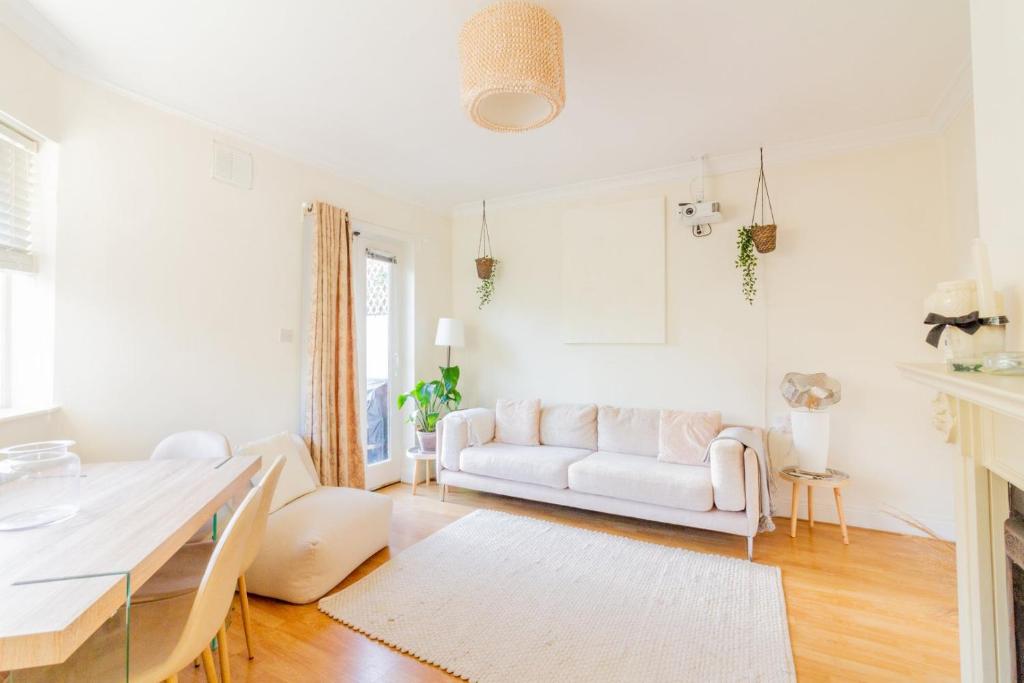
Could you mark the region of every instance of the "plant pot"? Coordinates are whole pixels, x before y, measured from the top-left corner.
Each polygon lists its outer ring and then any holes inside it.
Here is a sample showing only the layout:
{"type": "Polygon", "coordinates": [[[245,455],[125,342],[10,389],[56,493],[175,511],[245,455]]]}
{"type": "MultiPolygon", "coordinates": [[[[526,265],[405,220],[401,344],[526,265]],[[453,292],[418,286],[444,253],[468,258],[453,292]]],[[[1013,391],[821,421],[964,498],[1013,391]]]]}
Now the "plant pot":
{"type": "Polygon", "coordinates": [[[417,431],[416,433],[417,439],[421,452],[436,452],[436,432],[423,432],[417,431]]]}
{"type": "Polygon", "coordinates": [[[750,231],[756,250],[761,254],[769,253],[775,250],[776,246],[777,226],[773,224],[755,225],[750,226],[750,231]]]}
{"type": "Polygon", "coordinates": [[[482,257],[475,260],[478,277],[482,280],[486,280],[490,278],[493,272],[494,264],[494,259],[490,257],[482,257]]]}

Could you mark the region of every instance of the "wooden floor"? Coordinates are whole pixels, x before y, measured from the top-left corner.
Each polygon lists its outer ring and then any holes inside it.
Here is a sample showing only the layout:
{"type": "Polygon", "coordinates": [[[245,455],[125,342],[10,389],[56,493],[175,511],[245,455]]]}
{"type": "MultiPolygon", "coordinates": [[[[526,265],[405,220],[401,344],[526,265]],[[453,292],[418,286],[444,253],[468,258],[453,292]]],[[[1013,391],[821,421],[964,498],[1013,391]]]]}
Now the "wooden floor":
{"type": "MultiPolygon", "coordinates": [[[[757,537],[754,561],[781,566],[797,673],[800,681],[958,681],[958,651],[954,546],[949,543],[851,527],[849,547],[842,544],[838,527],[817,522],[812,532],[801,520],[796,540],[789,537],[786,520],[779,518],[779,530],[757,537]]],[[[315,604],[299,606],[253,597],[258,649],[254,660],[247,659],[237,606],[230,630],[231,673],[234,681],[284,682],[303,681],[383,682],[456,681],[442,671],[366,638],[319,612],[315,604]]],[[[338,587],[347,586],[386,562],[390,557],[477,508],[496,509],[676,547],[745,558],[744,538],[622,518],[462,490],[451,490],[447,503],[437,500],[437,486],[419,487],[414,498],[409,485],[397,484],[380,490],[394,499],[395,507],[389,548],[375,554],[338,587]]],[[[206,683],[201,669],[187,668],[180,676],[182,682],[206,683]]]]}

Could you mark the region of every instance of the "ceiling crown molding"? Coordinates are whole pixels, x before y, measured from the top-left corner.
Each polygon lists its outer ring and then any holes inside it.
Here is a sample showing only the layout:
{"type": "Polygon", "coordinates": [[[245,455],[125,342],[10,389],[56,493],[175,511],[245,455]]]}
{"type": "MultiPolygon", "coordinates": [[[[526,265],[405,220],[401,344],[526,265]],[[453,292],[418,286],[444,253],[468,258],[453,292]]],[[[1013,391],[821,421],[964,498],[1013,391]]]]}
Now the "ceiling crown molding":
{"type": "Polygon", "coordinates": [[[58,30],[32,5],[24,0],[0,0],[0,24],[18,36],[53,66],[63,71],[81,75],[85,72],[81,51],[63,33],[58,30]]]}
{"type": "MultiPolygon", "coordinates": [[[[937,130],[932,117],[920,117],[914,119],[796,142],[764,146],[765,153],[774,164],[791,163],[827,157],[841,153],[891,144],[911,138],[936,134],[937,130]]],[[[541,205],[555,202],[587,198],[637,186],[649,185],[687,183],[700,174],[700,158],[677,165],[617,176],[591,180],[514,195],[487,199],[490,208],[508,208],[541,205]]],[[[705,175],[717,175],[758,169],[760,160],[759,149],[705,156],[705,175]]],[[[455,215],[479,212],[479,202],[466,202],[452,208],[455,215]]]]}
{"type": "Polygon", "coordinates": [[[960,68],[929,114],[929,120],[934,132],[941,132],[945,130],[962,110],[971,103],[973,92],[972,70],[970,60],[967,60],[960,68]]]}

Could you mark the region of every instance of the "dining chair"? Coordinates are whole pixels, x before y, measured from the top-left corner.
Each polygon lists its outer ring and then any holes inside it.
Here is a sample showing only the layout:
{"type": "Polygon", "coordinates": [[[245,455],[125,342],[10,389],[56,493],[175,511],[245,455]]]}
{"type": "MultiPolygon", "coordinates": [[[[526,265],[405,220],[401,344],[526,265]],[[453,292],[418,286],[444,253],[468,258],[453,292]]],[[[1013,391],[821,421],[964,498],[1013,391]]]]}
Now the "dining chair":
{"type": "MultiPolygon", "coordinates": [[[[205,430],[188,430],[169,435],[159,442],[149,458],[155,460],[207,459],[222,460],[231,457],[231,449],[228,439],[221,433],[205,430]]],[[[218,518],[209,521],[189,539],[188,544],[210,541],[216,532],[215,525],[216,521],[226,522],[231,510],[227,505],[218,510],[218,518]]]]}
{"type": "MultiPolygon", "coordinates": [[[[215,545],[211,542],[185,545],[132,596],[133,605],[171,599],[195,590],[211,557],[215,545]]],[[[249,659],[255,658],[251,618],[245,582],[245,571],[251,566],[257,555],[264,539],[271,502],[286,461],[285,456],[277,456],[258,484],[265,490],[248,536],[237,582],[244,631],[249,659]]]]}
{"type": "Polygon", "coordinates": [[[154,449],[150,457],[155,460],[168,459],[225,459],[231,456],[230,445],[227,438],[222,434],[217,432],[204,430],[189,430],[172,434],[160,441],[154,449]]]}
{"type": "MultiPolygon", "coordinates": [[[[201,655],[208,683],[219,682],[210,645],[216,639],[223,683],[230,683],[229,653],[225,622],[233,600],[236,582],[247,554],[247,545],[263,499],[270,496],[262,480],[245,497],[210,554],[209,562],[201,574],[195,590],[166,599],[138,603],[132,597],[128,630],[128,683],[177,682],[177,673],[201,655]]],[[[55,669],[51,667],[20,672],[18,680],[62,681],[69,675],[74,680],[95,681],[122,680],[125,665],[124,636],[114,629],[102,630],[91,637],[64,663],[55,669]]],[[[124,621],[123,609],[115,619],[124,621]]]]}

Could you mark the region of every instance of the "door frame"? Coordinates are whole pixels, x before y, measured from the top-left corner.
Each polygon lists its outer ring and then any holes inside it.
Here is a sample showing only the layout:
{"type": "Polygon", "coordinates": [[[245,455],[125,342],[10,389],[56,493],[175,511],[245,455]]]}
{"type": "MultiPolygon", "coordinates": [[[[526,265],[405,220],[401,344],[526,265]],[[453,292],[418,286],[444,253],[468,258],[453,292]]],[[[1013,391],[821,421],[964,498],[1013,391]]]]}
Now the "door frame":
{"type": "Polygon", "coordinates": [[[400,481],[405,459],[403,416],[398,410],[395,402],[405,375],[405,369],[402,362],[406,319],[406,299],[405,295],[408,260],[404,242],[378,233],[371,227],[353,223],[356,234],[353,240],[353,288],[357,335],[357,381],[359,389],[359,429],[366,456],[367,416],[366,393],[367,387],[366,358],[366,276],[367,250],[394,257],[396,261],[391,270],[391,280],[389,284],[389,347],[388,369],[389,393],[387,401],[389,458],[383,462],[365,465],[365,489],[372,490],[400,481]]]}

